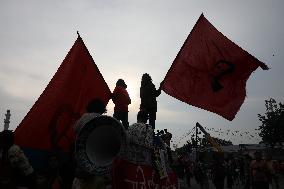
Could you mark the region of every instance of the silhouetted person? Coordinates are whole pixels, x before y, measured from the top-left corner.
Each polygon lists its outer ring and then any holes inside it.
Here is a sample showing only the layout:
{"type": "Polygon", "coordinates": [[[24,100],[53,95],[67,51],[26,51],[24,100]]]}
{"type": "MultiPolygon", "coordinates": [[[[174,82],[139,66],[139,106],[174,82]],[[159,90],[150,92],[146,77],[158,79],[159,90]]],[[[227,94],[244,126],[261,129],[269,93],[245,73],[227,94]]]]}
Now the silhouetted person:
{"type": "Polygon", "coordinates": [[[195,168],[194,175],[195,173],[195,178],[201,189],[209,189],[209,179],[207,174],[207,170],[208,168],[204,161],[204,156],[202,155],[200,155],[195,168]]]}
{"type": "Polygon", "coordinates": [[[267,164],[263,159],[262,161],[262,155],[260,151],[256,151],[258,152],[255,152],[255,160],[252,161],[250,165],[251,175],[251,177],[252,189],[269,189],[269,170],[267,164]]]}
{"type": "Polygon", "coordinates": [[[178,184],[178,188],[184,188],[186,187],[185,176],[185,167],[183,162],[182,157],[175,157],[175,158],[172,165],[173,170],[175,173],[177,177],[178,184]]]}
{"type": "MultiPolygon", "coordinates": [[[[105,189],[105,179],[100,176],[94,175],[87,172],[81,167],[77,165],[75,173],[75,178],[73,182],[72,189],[79,189],[92,188],[105,189]]],[[[89,103],[86,108],[87,112],[81,116],[81,117],[76,123],[74,127],[76,134],[78,135],[80,131],[85,125],[87,123],[96,117],[100,116],[101,115],[106,112],[106,106],[101,99],[94,99],[89,102],[89,103]]]]}
{"type": "Polygon", "coordinates": [[[244,156],[244,177],[245,181],[244,182],[244,189],[249,189],[250,187],[250,168],[251,158],[248,154],[244,156]]]}
{"type": "Polygon", "coordinates": [[[229,156],[227,160],[226,168],[227,182],[227,187],[228,189],[232,189],[233,187],[234,182],[233,178],[234,172],[235,167],[234,166],[233,157],[231,156],[229,156]]]}
{"type": "Polygon", "coordinates": [[[213,179],[212,179],[214,184],[216,188],[217,189],[223,189],[224,187],[225,173],[226,169],[223,161],[223,154],[219,153],[218,154],[214,154],[214,160],[212,168],[213,179]]]}
{"type": "Polygon", "coordinates": [[[149,120],[148,113],[146,111],[140,110],[137,115],[137,123],[142,123],[147,124],[148,118],[149,120]]]}
{"type": "Polygon", "coordinates": [[[131,140],[136,143],[144,146],[151,147],[153,144],[153,140],[154,132],[151,126],[147,124],[148,116],[147,112],[143,110],[140,110],[137,115],[137,123],[132,124],[129,128],[128,133],[130,137],[131,135],[131,140]]]}
{"type": "Polygon", "coordinates": [[[51,154],[48,161],[48,165],[47,172],[46,171],[47,182],[48,188],[53,188],[60,187],[64,184],[61,182],[63,182],[59,171],[60,167],[60,163],[58,158],[56,154],[51,154]]]}
{"type": "Polygon", "coordinates": [[[9,148],[13,145],[13,141],[11,137],[12,133],[13,135],[12,131],[6,130],[2,131],[4,132],[0,132],[0,174],[0,188],[8,189],[16,187],[15,182],[13,175],[12,168],[10,165],[8,157],[8,152],[9,148]]]}
{"type": "Polygon", "coordinates": [[[21,148],[17,145],[14,144],[14,133],[11,132],[7,137],[6,139],[8,146],[7,159],[12,169],[13,175],[14,178],[18,187],[26,187],[30,189],[33,189],[35,185],[35,172],[28,159],[21,148]]]}
{"type": "Polygon", "coordinates": [[[145,110],[148,112],[149,116],[149,124],[153,127],[151,128],[155,129],[155,124],[157,108],[157,104],[156,97],[158,97],[161,93],[161,89],[160,87],[157,91],[155,87],[155,86],[152,82],[151,76],[149,74],[145,73],[146,74],[143,74],[141,82],[140,93],[141,102],[140,107],[141,110],[145,110]]]}
{"type": "Polygon", "coordinates": [[[123,79],[119,79],[116,84],[116,86],[112,94],[112,99],[114,103],[115,104],[113,117],[121,121],[125,128],[126,130],[129,126],[128,117],[128,105],[131,104],[131,100],[128,93],[126,89],[127,87],[123,79]]]}
{"type": "Polygon", "coordinates": [[[271,186],[273,189],[276,188],[277,188],[277,183],[275,167],[273,166],[274,162],[272,159],[272,155],[270,154],[269,153],[266,157],[266,161],[265,159],[268,168],[269,176],[269,182],[271,186]],[[275,184],[276,187],[274,187],[274,182],[275,184]]]}
{"type": "Polygon", "coordinates": [[[76,134],[79,134],[80,131],[85,124],[94,118],[101,115],[107,111],[106,109],[106,105],[104,104],[102,100],[98,99],[92,99],[88,104],[86,108],[86,113],[83,114],[79,120],[75,123],[74,128],[76,134]]]}
{"type": "Polygon", "coordinates": [[[167,131],[167,129],[164,129],[164,134],[161,135],[162,140],[164,141],[168,156],[169,163],[171,164],[173,163],[173,159],[171,150],[170,146],[170,142],[172,138],[172,134],[167,131]]]}

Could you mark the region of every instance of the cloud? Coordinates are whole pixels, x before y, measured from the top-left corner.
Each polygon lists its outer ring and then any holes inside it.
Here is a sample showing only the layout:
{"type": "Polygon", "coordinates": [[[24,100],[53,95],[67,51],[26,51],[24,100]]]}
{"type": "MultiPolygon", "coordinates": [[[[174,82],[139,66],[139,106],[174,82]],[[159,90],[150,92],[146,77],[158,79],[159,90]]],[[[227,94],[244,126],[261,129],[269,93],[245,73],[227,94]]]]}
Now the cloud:
{"type": "Polygon", "coordinates": [[[27,113],[27,110],[29,110],[34,102],[25,98],[21,98],[16,96],[14,96],[4,90],[0,86],[0,105],[1,103],[0,115],[3,119],[0,120],[4,120],[5,116],[4,115],[8,109],[11,110],[11,118],[10,129],[14,130],[19,124],[27,113]]]}

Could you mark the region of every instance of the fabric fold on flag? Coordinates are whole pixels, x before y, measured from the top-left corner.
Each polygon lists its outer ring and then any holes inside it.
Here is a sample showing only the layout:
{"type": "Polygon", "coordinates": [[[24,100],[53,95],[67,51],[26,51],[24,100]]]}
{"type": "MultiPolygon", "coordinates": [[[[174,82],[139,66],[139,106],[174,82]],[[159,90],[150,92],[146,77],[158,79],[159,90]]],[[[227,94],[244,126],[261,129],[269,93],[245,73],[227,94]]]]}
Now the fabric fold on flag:
{"type": "Polygon", "coordinates": [[[162,90],[169,95],[186,103],[215,113],[229,120],[233,120],[236,114],[239,110],[244,101],[246,94],[246,83],[252,72],[260,66],[263,69],[269,69],[266,65],[241,48],[226,37],[213,26],[202,14],[199,18],[171,66],[161,85],[162,90]]]}
{"type": "Polygon", "coordinates": [[[81,37],[78,35],[77,39],[69,52],[53,77],[43,92],[25,117],[15,131],[15,143],[22,147],[31,149],[48,150],[70,151],[74,143],[75,137],[73,126],[75,122],[86,110],[86,106],[92,99],[99,98],[106,104],[108,103],[111,93],[108,86],[91,56],[81,37]]]}

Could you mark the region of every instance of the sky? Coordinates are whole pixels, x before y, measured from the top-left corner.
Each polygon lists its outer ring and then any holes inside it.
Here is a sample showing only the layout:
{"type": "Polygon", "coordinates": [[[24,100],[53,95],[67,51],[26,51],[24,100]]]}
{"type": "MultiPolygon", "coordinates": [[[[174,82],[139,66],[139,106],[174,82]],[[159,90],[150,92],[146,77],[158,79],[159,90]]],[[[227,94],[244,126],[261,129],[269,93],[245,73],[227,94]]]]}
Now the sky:
{"type": "MultiPolygon", "coordinates": [[[[120,78],[125,79],[132,102],[129,108],[129,120],[130,124],[135,122],[140,103],[139,92],[141,78],[143,73],[148,73],[152,76],[153,82],[158,88],[185,40],[189,34],[201,13],[221,32],[227,37],[261,61],[267,64],[270,70],[266,71],[259,68],[252,74],[247,83],[247,96],[240,110],[233,121],[229,121],[216,114],[189,105],[163,93],[157,98],[158,106],[156,129],[168,129],[173,135],[173,144],[180,146],[190,139],[190,135],[186,136],[193,128],[197,122],[209,129],[209,133],[214,136],[231,141],[235,144],[244,143],[257,143],[261,140],[256,130],[261,124],[256,114],[265,114],[265,99],[274,98],[278,102],[284,102],[284,89],[283,85],[284,77],[284,51],[284,0],[241,0],[237,1],[231,0],[195,0],[141,0],[137,1],[131,0],[52,0],[46,1],[28,0],[24,1],[16,0],[0,1],[0,119],[4,120],[6,111],[10,109],[12,114],[10,128],[15,129],[36,101],[51,79],[77,38],[76,30],[79,32],[111,91],[113,91],[116,81],[120,78]],[[235,131],[251,133],[241,137],[235,131]],[[228,135],[219,131],[231,130],[228,135]]],[[[108,105],[108,116],[113,114],[113,104],[111,100],[108,105]]]]}

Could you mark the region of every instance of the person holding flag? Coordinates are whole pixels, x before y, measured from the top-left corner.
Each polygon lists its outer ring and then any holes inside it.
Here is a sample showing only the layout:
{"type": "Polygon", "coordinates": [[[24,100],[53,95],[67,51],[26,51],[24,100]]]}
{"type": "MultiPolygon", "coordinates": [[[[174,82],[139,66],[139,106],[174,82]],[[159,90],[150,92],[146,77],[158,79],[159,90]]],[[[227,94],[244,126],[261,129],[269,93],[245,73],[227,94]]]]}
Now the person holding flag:
{"type": "Polygon", "coordinates": [[[161,89],[160,87],[157,91],[155,87],[156,86],[152,83],[152,79],[151,77],[148,73],[144,73],[142,77],[140,91],[141,104],[140,105],[140,110],[144,110],[148,112],[149,118],[149,125],[151,125],[154,130],[155,128],[155,124],[157,108],[157,104],[156,97],[158,97],[161,93],[161,89]]]}

